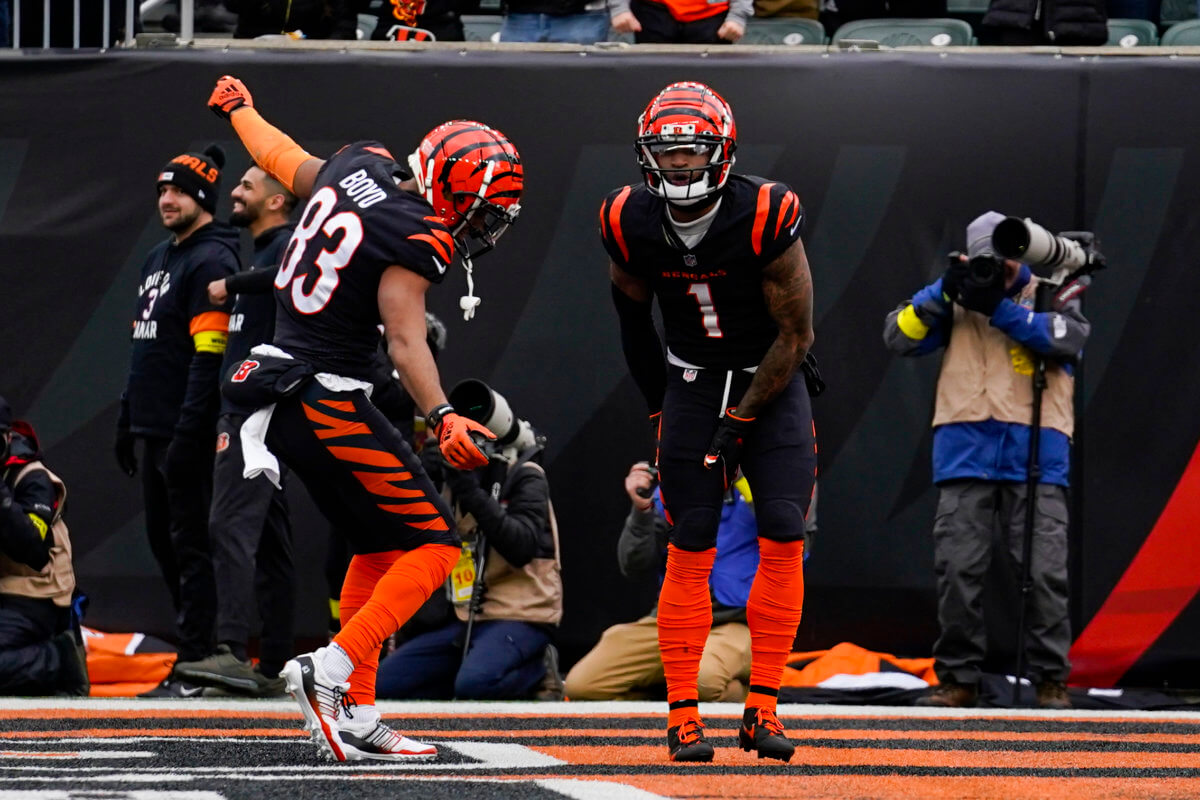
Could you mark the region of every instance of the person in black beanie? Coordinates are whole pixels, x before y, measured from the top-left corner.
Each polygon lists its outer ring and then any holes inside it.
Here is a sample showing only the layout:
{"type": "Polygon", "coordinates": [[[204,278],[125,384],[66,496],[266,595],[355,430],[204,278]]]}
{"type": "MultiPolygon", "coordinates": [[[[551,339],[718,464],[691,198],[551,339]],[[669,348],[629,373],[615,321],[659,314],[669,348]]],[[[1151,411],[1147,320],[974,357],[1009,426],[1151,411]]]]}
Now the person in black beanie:
{"type": "MultiPolygon", "coordinates": [[[[219,371],[227,342],[229,319],[228,304],[212,303],[206,289],[211,281],[229,276],[239,268],[237,231],[213,219],[225,153],[214,144],[201,153],[188,152],[171,159],[158,173],[158,213],[171,236],[150,251],[143,266],[131,328],[132,352],[127,387],[121,398],[115,447],[118,466],[131,477],[138,473],[136,442],[142,441],[142,479],[150,548],[162,571],[177,612],[179,662],[202,658],[213,650],[216,598],[207,531],[219,397],[219,371]]],[[[166,682],[155,693],[178,694],[181,686],[177,682],[166,682]]]]}

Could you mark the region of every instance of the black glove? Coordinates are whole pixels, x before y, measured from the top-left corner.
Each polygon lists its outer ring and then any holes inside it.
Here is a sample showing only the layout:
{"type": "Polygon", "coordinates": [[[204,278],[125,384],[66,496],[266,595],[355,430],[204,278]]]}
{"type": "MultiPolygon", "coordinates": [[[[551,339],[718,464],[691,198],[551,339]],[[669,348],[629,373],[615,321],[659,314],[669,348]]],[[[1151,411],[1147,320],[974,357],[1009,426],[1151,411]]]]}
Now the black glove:
{"type": "Polygon", "coordinates": [[[742,447],[755,418],[745,418],[737,416],[737,408],[729,408],[720,419],[707,453],[704,457],[703,464],[706,469],[712,469],[720,462],[723,468],[725,488],[729,487],[736,479],[742,447]]]}
{"type": "Polygon", "coordinates": [[[964,282],[969,272],[969,262],[961,258],[961,253],[956,251],[948,254],[948,265],[942,276],[942,291],[944,295],[951,302],[957,302],[964,282]]]}
{"type": "Polygon", "coordinates": [[[138,466],[135,450],[136,438],[127,427],[118,427],[114,444],[114,452],[118,466],[127,476],[132,477],[137,474],[138,466]]]}
{"type": "Polygon", "coordinates": [[[1103,254],[1098,250],[1094,233],[1086,231],[1064,231],[1059,233],[1061,237],[1072,240],[1080,244],[1083,248],[1087,257],[1087,264],[1094,269],[1100,269],[1106,267],[1106,260],[1103,254]]]}
{"type": "Polygon", "coordinates": [[[1002,279],[1000,282],[981,286],[966,286],[962,291],[958,302],[965,308],[982,314],[990,318],[1005,296],[1005,287],[1002,279]]]}
{"type": "Polygon", "coordinates": [[[212,458],[215,454],[215,445],[207,445],[202,441],[189,436],[175,434],[168,446],[164,463],[165,478],[168,484],[178,486],[190,483],[212,470],[212,458]]]}

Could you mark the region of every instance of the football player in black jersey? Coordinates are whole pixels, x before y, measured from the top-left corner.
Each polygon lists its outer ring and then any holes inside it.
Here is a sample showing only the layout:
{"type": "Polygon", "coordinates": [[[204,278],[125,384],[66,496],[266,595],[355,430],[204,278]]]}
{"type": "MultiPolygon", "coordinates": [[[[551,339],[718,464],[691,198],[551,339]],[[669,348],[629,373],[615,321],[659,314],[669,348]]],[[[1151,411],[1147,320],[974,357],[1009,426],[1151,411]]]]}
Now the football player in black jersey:
{"type": "Polygon", "coordinates": [[[811,276],[799,234],[804,213],[795,194],[783,183],[733,174],[736,131],[729,105],[707,85],[685,82],[670,85],[652,100],[640,118],[636,146],[644,182],[613,191],[601,206],[600,219],[627,363],[647,402],[657,438],[662,501],[673,528],[658,613],[659,643],[669,690],[668,747],[672,761],[710,761],[713,757],[698,710],[697,671],[712,617],[708,588],[724,490],[732,483],[740,465],[754,493],[760,561],[747,606],[753,665],[739,741],[743,749],[787,761],[794,752],[775,713],[779,685],[801,616],[803,537],[816,469],[816,443],[805,377],[800,370],[813,340],[811,276]],[[662,312],[667,346],[665,357],[650,311],[655,296],[662,312]]]}
{"type": "MultiPolygon", "coordinates": [[[[302,479],[321,511],[349,536],[353,555],[341,592],[341,629],[329,646],[287,661],[282,673],[317,743],[337,760],[433,758],[437,750],[397,734],[381,722],[374,705],[379,646],[444,582],[461,552],[451,513],[406,442],[368,398],[382,322],[390,356],[406,390],[423,411],[449,465],[467,471],[488,463],[477,442],[495,435],[448,405],[426,337],[425,294],[460,254],[470,277],[471,258],[489,250],[518,213],[524,175],[517,150],[501,133],[477,122],[449,121],[428,134],[408,159],[411,175],[376,141],[347,145],[327,161],[313,157],[259,115],[244,84],[229,75],[219,80],[208,104],[230,122],[256,162],[299,197],[310,197],[282,260],[276,280],[277,320],[273,346],[257,347],[224,382],[225,395],[265,395],[241,431],[249,475],[257,467],[271,474],[277,455],[302,479]]],[[[462,302],[468,313],[477,297],[462,302]]]]}

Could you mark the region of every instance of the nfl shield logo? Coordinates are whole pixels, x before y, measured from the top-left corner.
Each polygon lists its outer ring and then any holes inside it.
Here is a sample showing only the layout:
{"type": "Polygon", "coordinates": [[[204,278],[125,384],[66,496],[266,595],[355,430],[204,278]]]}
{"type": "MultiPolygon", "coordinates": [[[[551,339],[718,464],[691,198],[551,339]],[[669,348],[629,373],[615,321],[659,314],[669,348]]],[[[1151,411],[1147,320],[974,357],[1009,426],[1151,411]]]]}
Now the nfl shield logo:
{"type": "Polygon", "coordinates": [[[685,382],[693,382],[697,378],[698,374],[697,370],[693,369],[685,369],[682,377],[685,382]]]}
{"type": "Polygon", "coordinates": [[[697,264],[697,259],[693,254],[689,253],[684,255],[683,259],[685,266],[690,267],[695,267],[697,264]]]}

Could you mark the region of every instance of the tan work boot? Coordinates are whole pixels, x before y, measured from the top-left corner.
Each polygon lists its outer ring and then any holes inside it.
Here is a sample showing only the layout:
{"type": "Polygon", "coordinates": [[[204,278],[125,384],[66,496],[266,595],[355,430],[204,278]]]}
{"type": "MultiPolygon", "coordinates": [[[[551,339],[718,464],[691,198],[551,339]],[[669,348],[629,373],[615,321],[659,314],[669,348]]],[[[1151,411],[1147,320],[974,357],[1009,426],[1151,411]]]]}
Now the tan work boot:
{"type": "Polygon", "coordinates": [[[1043,708],[1063,710],[1072,708],[1073,706],[1064,683],[1060,681],[1046,680],[1036,685],[1036,699],[1038,707],[1043,708]]]}
{"type": "Polygon", "coordinates": [[[916,700],[915,705],[926,707],[942,707],[946,708],[973,707],[978,703],[978,691],[977,686],[949,681],[944,681],[916,700]]]}

